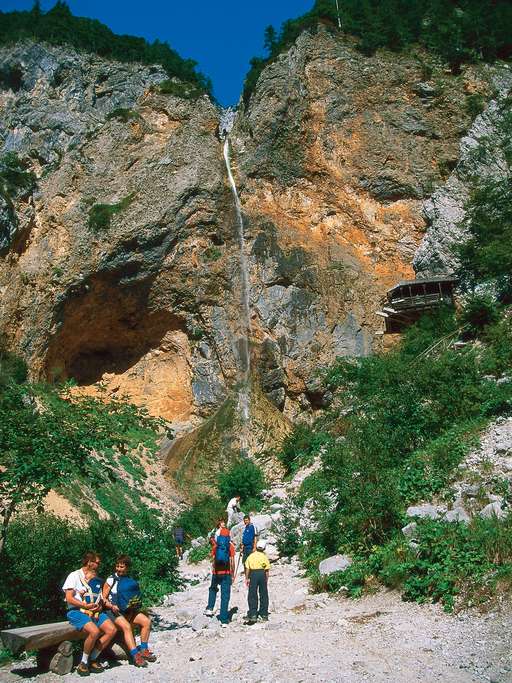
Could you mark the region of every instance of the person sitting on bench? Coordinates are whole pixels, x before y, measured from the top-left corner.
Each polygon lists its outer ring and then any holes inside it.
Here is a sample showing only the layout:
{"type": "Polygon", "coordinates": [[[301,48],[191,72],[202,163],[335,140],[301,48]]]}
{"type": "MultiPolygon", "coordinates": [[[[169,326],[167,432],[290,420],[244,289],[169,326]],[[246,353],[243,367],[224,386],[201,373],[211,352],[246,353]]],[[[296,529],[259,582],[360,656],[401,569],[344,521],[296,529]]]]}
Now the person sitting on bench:
{"type": "Polygon", "coordinates": [[[87,676],[91,673],[98,673],[103,671],[103,667],[96,661],[99,655],[115,636],[116,630],[114,624],[102,610],[101,581],[95,580],[101,559],[97,553],[90,551],[83,556],[81,568],[69,574],[62,587],[68,607],[67,616],[69,623],[78,630],[86,632],[86,638],[84,642],[82,659],[76,671],[81,676],[87,676]]]}
{"type": "Polygon", "coordinates": [[[149,639],[151,627],[151,619],[141,608],[141,595],[138,582],[128,575],[131,565],[131,558],[126,555],[121,555],[116,559],[115,573],[107,579],[103,587],[103,599],[116,628],[123,633],[125,641],[134,665],[138,667],[146,667],[148,662],[156,662],[156,657],[149,649],[149,639]],[[141,644],[136,646],[133,630],[133,626],[139,626],[141,635],[141,644]]]}

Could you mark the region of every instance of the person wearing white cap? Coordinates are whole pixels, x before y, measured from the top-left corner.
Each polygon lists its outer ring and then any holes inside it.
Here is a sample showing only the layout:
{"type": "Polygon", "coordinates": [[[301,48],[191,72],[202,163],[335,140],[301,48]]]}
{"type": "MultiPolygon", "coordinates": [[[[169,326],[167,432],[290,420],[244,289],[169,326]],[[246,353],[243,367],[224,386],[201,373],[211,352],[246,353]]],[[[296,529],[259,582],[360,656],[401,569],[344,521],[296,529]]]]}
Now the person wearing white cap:
{"type": "Polygon", "coordinates": [[[268,580],[270,565],[269,559],[265,553],[266,543],[264,540],[258,540],[255,551],[250,554],[245,563],[245,570],[246,584],[248,587],[248,612],[246,624],[255,624],[259,616],[262,621],[268,621],[268,607],[269,603],[268,592],[268,580]]]}

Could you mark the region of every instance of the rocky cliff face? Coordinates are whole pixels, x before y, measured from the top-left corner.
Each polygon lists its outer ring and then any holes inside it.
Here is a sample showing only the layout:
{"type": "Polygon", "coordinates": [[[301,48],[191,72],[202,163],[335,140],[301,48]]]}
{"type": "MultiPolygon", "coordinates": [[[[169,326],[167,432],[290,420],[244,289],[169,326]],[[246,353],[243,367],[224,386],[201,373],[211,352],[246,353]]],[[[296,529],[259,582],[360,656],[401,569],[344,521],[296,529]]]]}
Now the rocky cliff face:
{"type": "Polygon", "coordinates": [[[486,180],[500,180],[511,176],[510,157],[510,140],[512,132],[511,114],[512,106],[510,95],[512,84],[512,71],[508,65],[488,69],[473,86],[484,92],[491,98],[477,117],[467,133],[461,140],[457,164],[446,183],[438,188],[424,204],[423,211],[427,226],[427,232],[415,256],[413,265],[419,277],[454,272],[458,265],[455,247],[467,237],[467,205],[473,191],[486,180]]]}
{"type": "MultiPolygon", "coordinates": [[[[219,111],[205,96],[195,101],[161,92],[165,75],[160,68],[114,63],[65,49],[27,43],[0,50],[0,156],[13,151],[37,176],[34,192],[4,197],[0,210],[0,328],[11,346],[27,357],[33,376],[60,379],[72,377],[88,391],[101,380],[109,391],[127,393],[179,427],[191,427],[213,413],[226,400],[238,377],[240,279],[234,208],[218,136],[219,111]]],[[[412,275],[412,259],[426,228],[421,206],[458,162],[460,139],[472,123],[463,102],[472,89],[488,90],[485,73],[476,80],[472,69],[454,78],[423,54],[362,56],[351,44],[321,29],[315,36],[304,32],[293,48],[265,69],[248,106],[240,108],[230,140],[246,226],[251,288],[253,379],[276,408],[291,417],[322,405],[326,398],[318,386],[317,370],[338,356],[367,354],[383,346],[376,310],[384,291],[398,279],[412,275]]]]}

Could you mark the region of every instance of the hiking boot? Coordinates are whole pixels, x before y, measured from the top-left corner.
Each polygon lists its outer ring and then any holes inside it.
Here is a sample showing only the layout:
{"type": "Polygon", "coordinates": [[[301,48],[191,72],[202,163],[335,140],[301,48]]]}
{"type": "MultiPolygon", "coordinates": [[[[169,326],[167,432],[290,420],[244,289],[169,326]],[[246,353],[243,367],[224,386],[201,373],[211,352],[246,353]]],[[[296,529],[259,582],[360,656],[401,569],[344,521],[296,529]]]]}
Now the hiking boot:
{"type": "Polygon", "coordinates": [[[145,649],[140,651],[144,659],[148,662],[155,662],[157,661],[157,657],[155,656],[153,652],[148,649],[145,649]]]}
{"type": "Polygon", "coordinates": [[[80,676],[89,676],[90,674],[89,666],[82,662],[76,667],[75,672],[80,676]]]}
{"type": "Polygon", "coordinates": [[[214,614],[214,610],[206,608],[204,612],[204,615],[208,617],[212,617],[214,614]]]}
{"type": "Polygon", "coordinates": [[[133,658],[132,662],[134,666],[139,667],[147,667],[148,665],[142,654],[142,652],[138,651],[133,658]]]}
{"type": "Polygon", "coordinates": [[[89,665],[89,670],[91,674],[103,673],[104,672],[104,668],[100,663],[96,661],[92,661],[89,665]]]}

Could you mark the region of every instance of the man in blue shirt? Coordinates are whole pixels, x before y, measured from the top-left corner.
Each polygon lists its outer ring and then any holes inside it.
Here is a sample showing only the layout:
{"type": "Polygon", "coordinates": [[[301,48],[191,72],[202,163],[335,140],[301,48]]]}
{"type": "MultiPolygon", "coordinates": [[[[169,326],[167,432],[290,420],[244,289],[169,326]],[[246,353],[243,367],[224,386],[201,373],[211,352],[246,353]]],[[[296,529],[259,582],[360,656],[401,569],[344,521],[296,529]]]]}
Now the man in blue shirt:
{"type": "Polygon", "coordinates": [[[242,538],[242,562],[244,567],[247,559],[252,552],[255,548],[257,539],[257,535],[255,527],[252,523],[249,515],[245,515],[243,520],[245,525],[242,538]]]}

